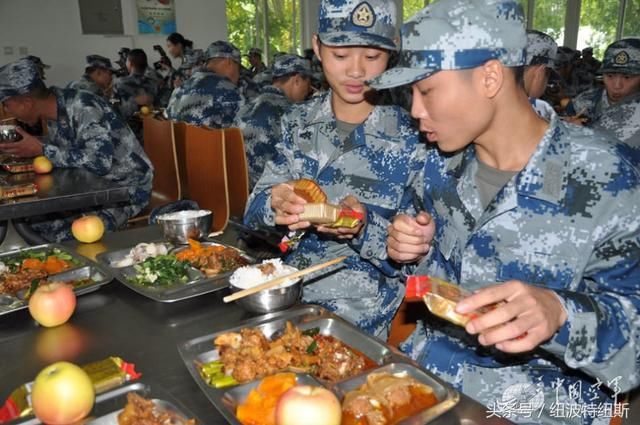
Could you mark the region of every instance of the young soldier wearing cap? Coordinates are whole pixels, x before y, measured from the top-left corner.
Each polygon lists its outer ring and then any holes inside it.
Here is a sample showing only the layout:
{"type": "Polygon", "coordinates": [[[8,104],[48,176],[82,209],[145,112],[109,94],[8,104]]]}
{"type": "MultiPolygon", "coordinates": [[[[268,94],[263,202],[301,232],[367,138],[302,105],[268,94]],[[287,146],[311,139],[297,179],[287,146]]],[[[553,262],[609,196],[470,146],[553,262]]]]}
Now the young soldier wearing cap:
{"type": "Polygon", "coordinates": [[[419,363],[453,384],[458,389],[488,406],[488,414],[495,412],[526,423],[608,423],[612,414],[611,395],[617,391],[628,391],[640,383],[639,335],[640,281],[640,174],[608,136],[566,123],[554,115],[548,123],[532,110],[520,80],[526,43],[521,6],[514,0],[440,0],[410,19],[403,27],[400,65],[371,82],[374,88],[411,84],[413,89],[412,115],[420,121],[420,128],[439,149],[429,149],[423,179],[416,188],[424,197],[427,211],[416,216],[399,214],[389,229],[388,254],[393,259],[414,264],[412,272],[444,278],[473,293],[455,306],[457,313],[466,314],[488,305],[496,308],[471,320],[464,328],[433,318],[419,326],[405,347],[419,363]]]}
{"type": "Polygon", "coordinates": [[[535,30],[527,30],[526,34],[527,38],[526,54],[526,59],[524,73],[524,88],[535,111],[542,117],[549,121],[555,112],[552,106],[540,98],[545,92],[549,78],[550,72],[552,71],[557,49],[557,45],[553,38],[542,32],[535,30]]]}
{"type": "Polygon", "coordinates": [[[320,3],[319,32],[314,38],[314,52],[321,60],[325,75],[331,89],[306,103],[294,106],[282,119],[282,143],[278,145],[276,158],[266,164],[264,173],[254,188],[245,215],[245,221],[252,226],[288,226],[290,230],[306,229],[306,233],[297,247],[286,258],[287,262],[301,268],[343,255],[348,257],[342,266],[333,271],[306,280],[303,297],[304,302],[322,305],[356,324],[366,331],[384,338],[391,320],[402,300],[403,289],[398,279],[387,277],[391,272],[376,260],[385,253],[386,225],[403,203],[408,203],[411,198],[405,191],[423,164],[424,150],[406,112],[397,106],[380,106],[376,104],[376,95],[364,82],[386,70],[390,53],[395,50],[396,12],[394,1],[324,0],[320,3]],[[290,181],[300,178],[315,179],[327,195],[330,203],[343,205],[367,214],[363,224],[353,228],[310,227],[310,223],[300,220],[298,214],[303,212],[305,201],[294,193],[290,181]]]}
{"type": "Polygon", "coordinates": [[[172,94],[167,110],[168,117],[175,121],[185,121],[192,124],[217,128],[224,128],[231,127],[238,110],[243,101],[237,85],[240,75],[240,52],[236,47],[226,41],[217,41],[210,44],[206,51],[204,69],[198,70],[178,88],[172,94]]]}
{"type": "MultiPolygon", "coordinates": [[[[602,67],[598,72],[603,74],[604,88],[599,88],[588,91],[574,98],[572,102],[567,109],[567,114],[587,118],[590,127],[606,130],[611,132],[619,139],[631,147],[630,152],[636,162],[640,162],[640,39],[634,38],[628,38],[614,42],[606,49],[602,67]]],[[[585,120],[577,120],[579,124],[585,120]]]]}
{"type": "Polygon", "coordinates": [[[111,61],[107,58],[99,55],[90,55],[86,57],[87,65],[83,76],[79,80],[69,83],[68,88],[72,88],[78,90],[84,90],[107,99],[111,98],[111,93],[113,77],[113,73],[118,71],[112,67],[111,61]]]}
{"type": "Polygon", "coordinates": [[[292,102],[300,102],[306,99],[310,89],[311,68],[308,60],[299,56],[287,54],[278,56],[274,62],[272,72],[272,84],[263,88],[261,94],[255,99],[242,106],[237,115],[235,125],[241,129],[243,134],[249,169],[250,189],[254,187],[264,170],[264,164],[276,155],[276,146],[281,138],[281,118],[292,102]]]}
{"type": "Polygon", "coordinates": [[[251,65],[249,71],[251,78],[267,69],[262,59],[262,51],[257,48],[251,48],[247,55],[249,61],[251,65]]]}
{"type": "Polygon", "coordinates": [[[103,98],[86,91],[71,89],[47,88],[38,75],[38,71],[34,64],[25,59],[0,67],[0,99],[7,112],[30,125],[46,118],[49,133],[41,140],[21,130],[22,140],[11,144],[0,144],[0,152],[12,154],[21,157],[44,155],[58,168],[81,168],[124,187],[129,187],[130,204],[90,209],[30,219],[32,226],[45,238],[54,242],[71,238],[71,222],[81,214],[99,214],[107,229],[112,231],[125,225],[127,220],[142,210],[149,200],[153,175],[153,168],[141,146],[128,126],[103,98]]]}

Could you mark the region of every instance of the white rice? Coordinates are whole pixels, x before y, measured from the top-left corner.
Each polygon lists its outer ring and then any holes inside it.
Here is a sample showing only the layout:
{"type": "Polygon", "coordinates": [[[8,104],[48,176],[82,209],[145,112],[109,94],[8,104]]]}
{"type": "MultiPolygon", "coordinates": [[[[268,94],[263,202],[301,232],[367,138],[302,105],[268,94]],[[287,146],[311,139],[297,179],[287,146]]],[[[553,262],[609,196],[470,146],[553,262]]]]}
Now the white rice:
{"type": "Polygon", "coordinates": [[[170,213],[164,214],[157,217],[158,220],[182,220],[191,218],[195,218],[205,216],[211,214],[211,210],[186,210],[170,213]]]}
{"type": "MultiPolygon", "coordinates": [[[[243,289],[247,289],[274,279],[278,277],[293,273],[297,271],[297,269],[291,266],[283,264],[280,259],[270,259],[263,261],[262,265],[269,263],[275,267],[275,271],[271,274],[264,275],[257,265],[245,266],[237,269],[230,278],[230,284],[235,287],[243,289]]],[[[298,279],[288,280],[272,289],[278,289],[293,285],[298,279]]]]}

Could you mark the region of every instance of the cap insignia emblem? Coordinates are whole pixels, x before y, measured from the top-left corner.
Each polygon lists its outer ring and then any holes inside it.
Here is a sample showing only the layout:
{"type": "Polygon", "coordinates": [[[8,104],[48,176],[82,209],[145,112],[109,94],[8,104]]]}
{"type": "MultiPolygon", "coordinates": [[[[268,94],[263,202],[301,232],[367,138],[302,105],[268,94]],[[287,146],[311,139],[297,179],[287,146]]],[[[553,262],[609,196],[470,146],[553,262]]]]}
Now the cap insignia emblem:
{"type": "Polygon", "coordinates": [[[622,51],[617,54],[616,55],[614,59],[615,64],[619,65],[623,65],[627,64],[629,60],[629,56],[626,51],[622,51]]]}
{"type": "Polygon", "coordinates": [[[374,25],[375,19],[375,15],[370,5],[366,2],[362,2],[355,8],[352,14],[352,21],[354,25],[362,27],[370,27],[374,25]]]}

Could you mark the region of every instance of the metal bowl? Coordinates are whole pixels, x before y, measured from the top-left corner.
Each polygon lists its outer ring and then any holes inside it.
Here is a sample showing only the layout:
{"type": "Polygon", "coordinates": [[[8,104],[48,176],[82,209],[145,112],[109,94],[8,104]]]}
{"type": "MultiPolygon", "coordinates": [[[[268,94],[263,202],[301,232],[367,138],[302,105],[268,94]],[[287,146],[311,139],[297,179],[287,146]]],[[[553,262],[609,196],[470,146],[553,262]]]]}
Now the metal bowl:
{"type": "Polygon", "coordinates": [[[20,141],[23,137],[16,131],[16,125],[6,124],[4,125],[0,125],[0,142],[3,143],[15,142],[20,141]]]}
{"type": "Polygon", "coordinates": [[[200,240],[207,236],[211,228],[213,216],[212,212],[208,210],[201,210],[197,211],[191,210],[174,212],[158,216],[157,221],[161,224],[165,239],[174,244],[187,244],[189,239],[200,240]],[[195,216],[199,211],[202,215],[195,216]]]}
{"type": "MultiPolygon", "coordinates": [[[[284,287],[264,290],[237,300],[236,303],[246,310],[252,313],[265,314],[287,309],[295,305],[300,299],[302,291],[302,278],[298,278],[294,283],[284,287]]],[[[229,288],[232,293],[238,292],[244,289],[234,286],[230,283],[229,288]]],[[[292,266],[291,272],[297,271],[292,266]]]]}

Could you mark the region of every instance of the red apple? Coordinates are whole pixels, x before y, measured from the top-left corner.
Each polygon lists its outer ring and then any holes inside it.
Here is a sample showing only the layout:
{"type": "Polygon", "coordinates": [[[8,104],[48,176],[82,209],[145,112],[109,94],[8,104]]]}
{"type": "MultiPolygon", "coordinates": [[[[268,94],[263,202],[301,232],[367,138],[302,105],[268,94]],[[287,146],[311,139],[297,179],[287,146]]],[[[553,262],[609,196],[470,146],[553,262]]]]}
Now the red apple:
{"type": "Polygon", "coordinates": [[[340,425],[342,415],[341,404],[335,395],[329,390],[322,387],[306,386],[295,386],[286,391],[278,400],[276,408],[276,425],[340,425]]]}
{"type": "Polygon", "coordinates": [[[34,382],[31,395],[33,409],[36,416],[41,422],[50,425],[66,425],[74,423],[86,417],[90,412],[94,404],[95,396],[93,384],[85,371],[75,364],[67,362],[57,362],[46,367],[38,374],[34,382]]]}
{"type": "Polygon", "coordinates": [[[33,161],[33,165],[35,173],[40,174],[46,174],[52,171],[53,165],[47,157],[43,156],[37,156],[33,161]]]}
{"type": "Polygon", "coordinates": [[[72,234],[78,241],[86,243],[92,243],[97,241],[104,235],[104,225],[100,217],[93,215],[87,215],[73,221],[71,228],[72,234]]]}
{"type": "Polygon", "coordinates": [[[76,304],[76,296],[71,286],[61,282],[55,282],[39,286],[31,296],[28,305],[29,311],[34,319],[43,326],[48,327],[58,326],[66,322],[74,312],[76,304]]]}

